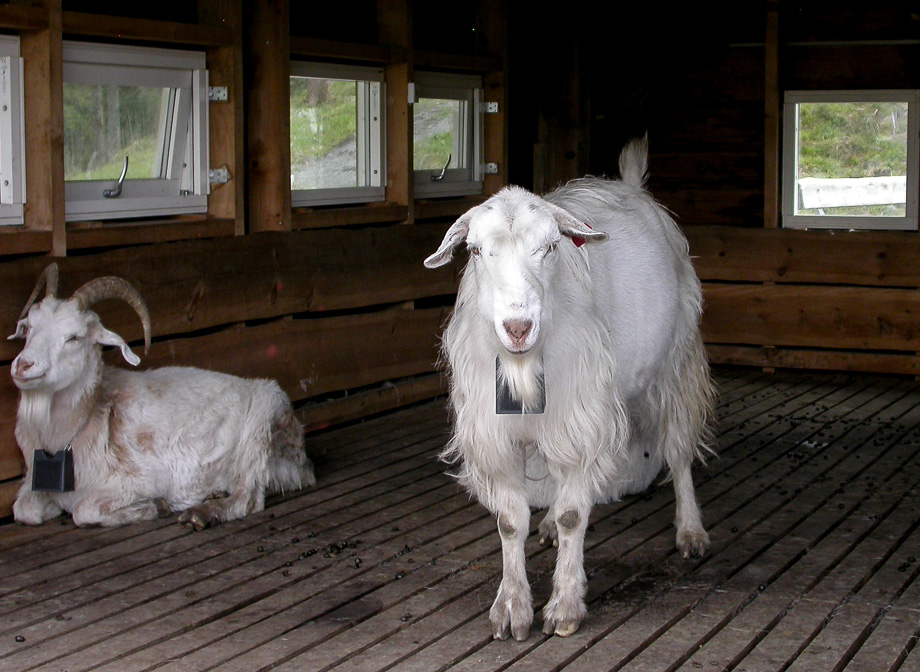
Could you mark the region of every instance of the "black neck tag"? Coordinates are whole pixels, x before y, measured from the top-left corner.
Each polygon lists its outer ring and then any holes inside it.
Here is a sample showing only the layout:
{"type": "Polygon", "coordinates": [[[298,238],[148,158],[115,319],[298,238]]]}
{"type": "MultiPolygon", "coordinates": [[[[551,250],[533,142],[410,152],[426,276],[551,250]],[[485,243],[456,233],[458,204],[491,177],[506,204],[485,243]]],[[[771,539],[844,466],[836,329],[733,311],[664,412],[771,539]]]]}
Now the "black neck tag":
{"type": "Polygon", "coordinates": [[[67,448],[56,453],[50,453],[44,450],[35,450],[33,455],[32,474],[32,491],[59,493],[70,492],[74,490],[74,469],[73,452],[71,448],[67,448]]]}
{"type": "Polygon", "coordinates": [[[514,399],[506,382],[501,379],[500,372],[500,363],[498,358],[496,358],[496,414],[513,414],[517,415],[528,414],[542,414],[545,409],[545,386],[542,371],[540,375],[540,396],[534,405],[524,408],[521,401],[514,399]]]}

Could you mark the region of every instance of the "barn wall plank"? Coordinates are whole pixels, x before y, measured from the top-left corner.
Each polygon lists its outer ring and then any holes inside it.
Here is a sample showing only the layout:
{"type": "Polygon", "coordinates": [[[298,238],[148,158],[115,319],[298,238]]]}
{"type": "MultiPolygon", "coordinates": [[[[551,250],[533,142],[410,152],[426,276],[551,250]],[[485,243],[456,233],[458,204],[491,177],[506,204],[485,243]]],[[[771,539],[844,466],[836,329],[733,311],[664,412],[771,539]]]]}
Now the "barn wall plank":
{"type": "MultiPolygon", "coordinates": [[[[135,284],[149,306],[155,338],[187,333],[233,323],[272,318],[293,313],[354,309],[452,293],[456,289],[455,266],[434,270],[425,269],[421,261],[438,247],[445,225],[419,225],[411,228],[393,227],[359,230],[307,231],[278,234],[274,233],[119,249],[101,254],[58,259],[61,272],[61,295],[67,296],[87,280],[104,275],[120,275],[135,284]]],[[[15,322],[48,258],[34,257],[0,264],[0,334],[14,333],[15,322]]],[[[132,312],[121,304],[100,304],[97,310],[106,325],[130,341],[141,338],[140,324],[132,312]]],[[[0,361],[10,361],[22,346],[18,342],[0,341],[0,361]]]]}
{"type": "Polygon", "coordinates": [[[688,226],[684,228],[698,275],[705,281],[727,281],[847,284],[898,287],[920,287],[920,239],[914,232],[848,232],[778,229],[746,229],[730,226],[688,226]]]}
{"type": "Polygon", "coordinates": [[[703,319],[704,340],[714,343],[738,343],[803,347],[881,350],[920,350],[920,293],[914,290],[784,285],[726,285],[711,283],[704,287],[705,312],[703,319]]]}

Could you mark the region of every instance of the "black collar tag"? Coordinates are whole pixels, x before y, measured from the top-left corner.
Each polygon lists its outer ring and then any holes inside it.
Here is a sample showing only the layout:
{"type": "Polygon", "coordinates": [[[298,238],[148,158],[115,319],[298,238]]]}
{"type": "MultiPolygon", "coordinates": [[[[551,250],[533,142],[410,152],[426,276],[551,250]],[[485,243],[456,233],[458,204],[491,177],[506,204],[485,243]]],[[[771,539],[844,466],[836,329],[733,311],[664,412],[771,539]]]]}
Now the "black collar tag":
{"type": "Polygon", "coordinates": [[[535,405],[524,408],[521,402],[513,398],[510,390],[506,382],[501,379],[500,372],[500,364],[498,358],[496,358],[496,414],[512,414],[516,415],[529,414],[542,414],[545,409],[545,387],[542,372],[540,376],[540,395],[535,405]]]}
{"type": "Polygon", "coordinates": [[[70,492],[74,490],[74,469],[73,452],[71,448],[67,448],[56,453],[50,453],[44,450],[35,450],[33,455],[32,474],[32,491],[59,493],[70,492]]]}

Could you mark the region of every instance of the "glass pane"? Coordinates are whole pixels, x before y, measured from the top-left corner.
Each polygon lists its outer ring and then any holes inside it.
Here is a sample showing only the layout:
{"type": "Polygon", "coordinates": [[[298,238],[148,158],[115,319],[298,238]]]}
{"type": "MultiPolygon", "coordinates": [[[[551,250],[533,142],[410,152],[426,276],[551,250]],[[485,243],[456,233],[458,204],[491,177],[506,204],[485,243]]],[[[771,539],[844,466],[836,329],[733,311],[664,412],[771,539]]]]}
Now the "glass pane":
{"type": "Polygon", "coordinates": [[[449,169],[468,168],[467,152],[461,151],[464,134],[463,114],[466,102],[458,100],[446,99],[420,98],[414,106],[414,170],[442,170],[450,157],[449,169]]]}
{"type": "Polygon", "coordinates": [[[795,215],[809,215],[887,217],[905,217],[906,197],[908,107],[907,102],[842,102],[838,103],[802,103],[798,104],[797,173],[797,192],[795,215]]]}
{"type": "Polygon", "coordinates": [[[168,120],[160,118],[169,113],[172,90],[167,88],[72,84],[64,83],[64,132],[65,180],[117,180],[121,174],[125,156],[129,156],[129,169],[126,179],[145,179],[161,177],[161,149],[158,144],[162,129],[168,120]]]}
{"type": "Polygon", "coordinates": [[[358,82],[293,76],[290,81],[291,171],[291,185],[293,190],[364,186],[363,179],[359,181],[357,156],[358,148],[358,82]]]}

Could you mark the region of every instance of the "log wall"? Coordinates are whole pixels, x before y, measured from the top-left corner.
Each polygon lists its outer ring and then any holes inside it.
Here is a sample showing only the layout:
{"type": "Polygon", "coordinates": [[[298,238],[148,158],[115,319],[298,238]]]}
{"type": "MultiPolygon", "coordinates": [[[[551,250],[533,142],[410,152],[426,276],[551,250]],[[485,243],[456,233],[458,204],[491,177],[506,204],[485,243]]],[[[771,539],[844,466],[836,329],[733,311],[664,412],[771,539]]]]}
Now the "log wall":
{"type": "MultiPolygon", "coordinates": [[[[276,378],[294,402],[305,427],[315,430],[442,394],[445,388],[437,366],[439,336],[456,288],[456,267],[426,270],[421,261],[437,247],[449,222],[506,182],[506,117],[494,114],[485,128],[488,157],[502,167],[498,175],[489,175],[483,196],[417,203],[412,195],[411,111],[407,90],[415,66],[480,74],[504,113],[503,2],[483,0],[469,18],[481,34],[474,46],[457,42],[435,52],[420,49],[412,27],[428,30],[432,19],[404,0],[389,0],[309,9],[287,0],[205,0],[185,6],[115,7],[111,3],[43,1],[0,5],[0,29],[22,36],[28,105],[26,137],[29,200],[24,226],[0,228],[0,331],[13,334],[20,310],[43,268],[53,260],[60,266],[62,297],[96,276],[117,275],[134,283],[146,300],[152,317],[153,345],[145,355],[140,322],[126,305],[107,301],[94,308],[107,327],[129,340],[145,367],[192,365],[243,376],[276,378]],[[231,181],[212,187],[207,214],[143,221],[65,223],[63,213],[61,80],[60,40],[65,39],[99,40],[204,50],[207,55],[210,84],[228,87],[228,101],[210,104],[211,166],[227,168],[231,181]],[[387,68],[388,188],[384,203],[304,210],[291,208],[287,95],[290,59],[375,63],[387,68]],[[358,31],[336,32],[349,21],[358,31]]],[[[8,374],[0,375],[0,519],[8,514],[23,466],[13,435],[17,394],[8,374]]],[[[0,366],[7,368],[21,347],[20,341],[0,340],[0,366]]],[[[104,354],[109,364],[127,366],[113,350],[104,354]]]]}

